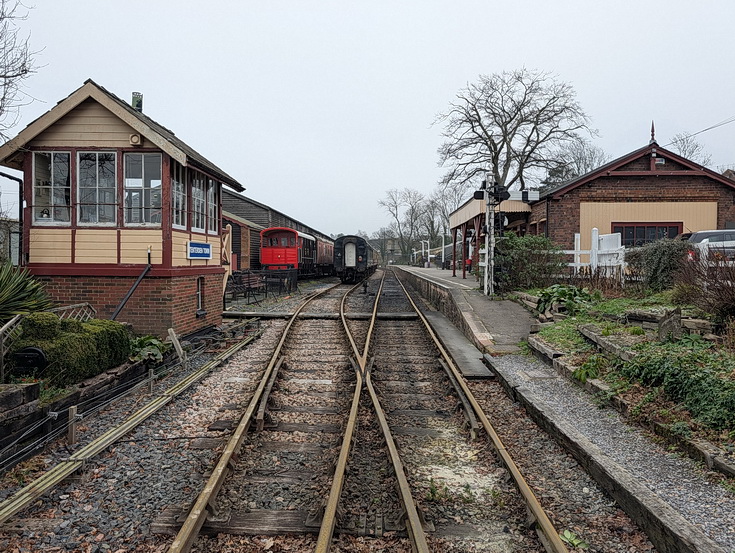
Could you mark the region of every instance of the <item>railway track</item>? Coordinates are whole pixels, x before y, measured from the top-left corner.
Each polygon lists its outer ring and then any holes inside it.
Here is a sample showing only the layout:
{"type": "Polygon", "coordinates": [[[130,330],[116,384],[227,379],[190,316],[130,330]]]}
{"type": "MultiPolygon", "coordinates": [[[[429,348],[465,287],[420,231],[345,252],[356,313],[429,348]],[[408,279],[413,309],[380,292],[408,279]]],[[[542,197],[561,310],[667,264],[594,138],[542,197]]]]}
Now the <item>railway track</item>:
{"type": "Polygon", "coordinates": [[[82,472],[82,479],[70,482],[48,501],[39,501],[16,524],[16,531],[36,545],[57,542],[43,535],[62,535],[71,518],[48,514],[62,511],[78,521],[91,506],[100,513],[84,543],[105,543],[105,537],[129,526],[133,513],[122,515],[115,504],[138,505],[141,537],[127,532],[107,548],[112,550],[161,551],[164,545],[172,551],[257,551],[280,546],[286,551],[566,551],[532,495],[449,357],[392,273],[386,273],[384,282],[375,274],[364,293],[361,286],[346,296],[347,286],[337,286],[312,299],[288,322],[267,322],[264,337],[209,374],[203,388],[186,393],[186,402],[151,417],[149,424],[157,435],[165,435],[163,465],[155,442],[143,443],[143,432],[123,441],[82,472]],[[113,471],[126,457],[148,474],[148,487],[179,487],[145,500],[145,484],[136,487],[133,471],[113,471]],[[101,492],[85,491],[109,477],[104,506],[95,502],[101,492]],[[185,430],[206,419],[206,432],[185,430]],[[172,495],[184,501],[162,503],[172,495]]]}
{"type": "MultiPolygon", "coordinates": [[[[524,481],[509,483],[509,476],[520,477],[498,440],[467,442],[478,435],[477,419],[460,375],[442,349],[392,272],[385,281],[372,279],[373,295],[354,296],[351,313],[347,294],[338,287],[310,300],[293,314],[249,403],[202,492],[187,515],[170,548],[170,553],[218,549],[217,538],[197,540],[200,532],[211,536],[224,535],[292,534],[318,552],[349,551],[356,536],[388,541],[398,549],[418,551],[567,551],[528,489],[523,495],[524,481]],[[328,315],[335,310],[336,293],[344,293],[339,307],[341,323],[328,315]],[[369,320],[363,314],[369,297],[374,298],[369,320]],[[394,315],[377,318],[379,307],[394,315]],[[314,543],[307,536],[319,530],[314,543]],[[532,513],[534,522],[529,525],[526,513],[532,513]]],[[[170,526],[183,519],[180,513],[170,513],[170,526]]]]}

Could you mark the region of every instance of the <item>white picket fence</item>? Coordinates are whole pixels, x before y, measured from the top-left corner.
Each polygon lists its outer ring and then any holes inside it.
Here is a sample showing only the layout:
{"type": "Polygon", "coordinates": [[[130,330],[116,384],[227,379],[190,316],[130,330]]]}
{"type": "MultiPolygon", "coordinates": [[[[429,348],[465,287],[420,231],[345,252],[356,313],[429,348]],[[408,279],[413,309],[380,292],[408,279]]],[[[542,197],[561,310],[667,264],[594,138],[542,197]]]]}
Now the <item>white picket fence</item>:
{"type": "Polygon", "coordinates": [[[622,245],[621,234],[617,233],[600,235],[598,228],[593,228],[591,232],[591,248],[587,250],[581,250],[581,237],[579,233],[575,233],[574,250],[563,250],[563,253],[574,256],[574,261],[566,264],[573,269],[574,273],[578,274],[582,268],[588,268],[592,272],[600,271],[605,276],[616,278],[622,280],[625,264],[625,249],[622,245]],[[588,256],[589,260],[585,262],[581,261],[582,256],[588,256]]]}

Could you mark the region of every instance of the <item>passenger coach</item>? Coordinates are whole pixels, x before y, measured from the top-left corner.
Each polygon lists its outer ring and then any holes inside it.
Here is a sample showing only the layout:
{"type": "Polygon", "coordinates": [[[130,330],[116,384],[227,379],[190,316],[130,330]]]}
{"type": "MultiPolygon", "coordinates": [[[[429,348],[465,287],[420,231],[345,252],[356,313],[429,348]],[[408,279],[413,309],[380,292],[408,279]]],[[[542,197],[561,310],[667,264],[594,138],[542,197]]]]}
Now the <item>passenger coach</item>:
{"type": "Polygon", "coordinates": [[[298,269],[298,276],[320,276],[333,274],[333,258],[334,244],[330,241],[325,241],[287,227],[271,227],[261,231],[260,265],[264,270],[277,270],[298,269]]]}
{"type": "Polygon", "coordinates": [[[334,244],[334,264],[335,272],[342,282],[351,283],[357,282],[371,275],[377,269],[377,253],[367,240],[359,236],[348,235],[337,238],[334,244]]]}

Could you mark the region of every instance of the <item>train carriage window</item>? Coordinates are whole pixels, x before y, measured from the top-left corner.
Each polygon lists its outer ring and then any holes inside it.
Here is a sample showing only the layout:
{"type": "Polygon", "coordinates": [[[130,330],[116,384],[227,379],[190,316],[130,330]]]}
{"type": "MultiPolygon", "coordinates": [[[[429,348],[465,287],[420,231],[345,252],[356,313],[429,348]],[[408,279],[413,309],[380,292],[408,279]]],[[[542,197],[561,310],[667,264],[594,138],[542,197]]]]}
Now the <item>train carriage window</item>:
{"type": "Polygon", "coordinates": [[[289,243],[290,247],[295,247],[296,245],[296,241],[295,237],[291,236],[289,239],[289,243]]]}

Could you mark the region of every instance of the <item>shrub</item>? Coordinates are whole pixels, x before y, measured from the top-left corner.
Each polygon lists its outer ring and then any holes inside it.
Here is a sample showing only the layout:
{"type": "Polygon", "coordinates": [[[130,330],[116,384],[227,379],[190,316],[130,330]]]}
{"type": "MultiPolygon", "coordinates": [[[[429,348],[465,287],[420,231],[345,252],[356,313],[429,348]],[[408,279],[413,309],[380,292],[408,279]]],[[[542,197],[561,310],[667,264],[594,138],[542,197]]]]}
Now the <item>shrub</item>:
{"type": "MultiPolygon", "coordinates": [[[[13,353],[27,347],[37,347],[44,351],[49,365],[39,374],[37,370],[30,376],[41,377],[57,386],[73,384],[124,363],[130,354],[130,341],[127,329],[123,324],[112,321],[96,319],[85,323],[71,320],[60,321],[56,315],[51,313],[37,313],[26,318],[23,323],[23,332],[13,345],[13,353]]],[[[20,368],[14,368],[12,374],[18,376],[26,376],[20,368]]]]}
{"type": "Polygon", "coordinates": [[[631,380],[637,380],[649,387],[661,386],[669,398],[684,405],[695,418],[711,428],[718,430],[735,430],[735,380],[730,376],[735,368],[735,361],[724,352],[712,347],[710,343],[702,341],[681,340],[675,343],[651,345],[640,351],[638,355],[630,361],[619,364],[618,370],[620,374],[631,380]]]}
{"type": "Polygon", "coordinates": [[[30,375],[17,368],[12,369],[12,376],[32,376],[38,378],[42,378],[56,386],[64,386],[72,384],[101,372],[101,367],[96,352],[96,346],[92,336],[84,333],[62,333],[53,339],[44,340],[36,338],[18,340],[13,346],[13,352],[31,346],[40,348],[45,354],[48,361],[47,367],[42,371],[37,371],[30,375]]]}
{"type": "Polygon", "coordinates": [[[553,242],[544,236],[530,235],[520,237],[510,231],[496,243],[495,264],[495,278],[499,293],[503,293],[514,290],[546,287],[554,282],[565,267],[563,253],[553,242]]]}
{"type": "Polygon", "coordinates": [[[681,270],[689,249],[689,243],[680,240],[662,239],[650,243],[640,248],[626,251],[626,262],[630,267],[633,274],[642,276],[645,288],[658,292],[670,288],[673,284],[677,275],[681,270]]]}
{"type": "Polygon", "coordinates": [[[63,332],[82,332],[83,330],[82,322],[75,319],[60,319],[60,330],[63,332]]]}
{"type": "Polygon", "coordinates": [[[735,266],[726,260],[717,255],[697,256],[683,264],[681,271],[677,274],[676,288],[682,290],[682,297],[686,291],[686,297],[692,304],[706,312],[712,314],[716,322],[723,324],[730,318],[735,317],[735,266]]]}
{"type": "Polygon", "coordinates": [[[163,362],[164,354],[170,349],[171,345],[163,342],[157,338],[151,335],[148,335],[136,338],[131,342],[132,352],[131,361],[140,361],[149,366],[155,366],[163,362]]]}
{"type": "Polygon", "coordinates": [[[127,328],[122,324],[114,321],[97,319],[92,320],[82,324],[83,331],[93,336],[95,340],[100,357],[106,361],[106,368],[110,368],[121,364],[128,360],[131,349],[130,337],[127,328]]]}
{"type": "Polygon", "coordinates": [[[29,315],[22,320],[22,338],[27,339],[52,340],[57,337],[60,331],[61,325],[59,317],[53,313],[45,312],[37,312],[29,315]]]}
{"type": "Polygon", "coordinates": [[[542,314],[556,304],[560,305],[571,315],[577,314],[583,306],[588,305],[593,301],[593,296],[586,288],[580,289],[575,286],[556,284],[543,290],[540,295],[537,304],[537,310],[542,314]]]}
{"type": "Polygon", "coordinates": [[[9,262],[0,264],[0,325],[8,321],[18,314],[26,314],[44,310],[50,308],[52,304],[41,284],[31,276],[27,269],[18,269],[9,262]]]}

